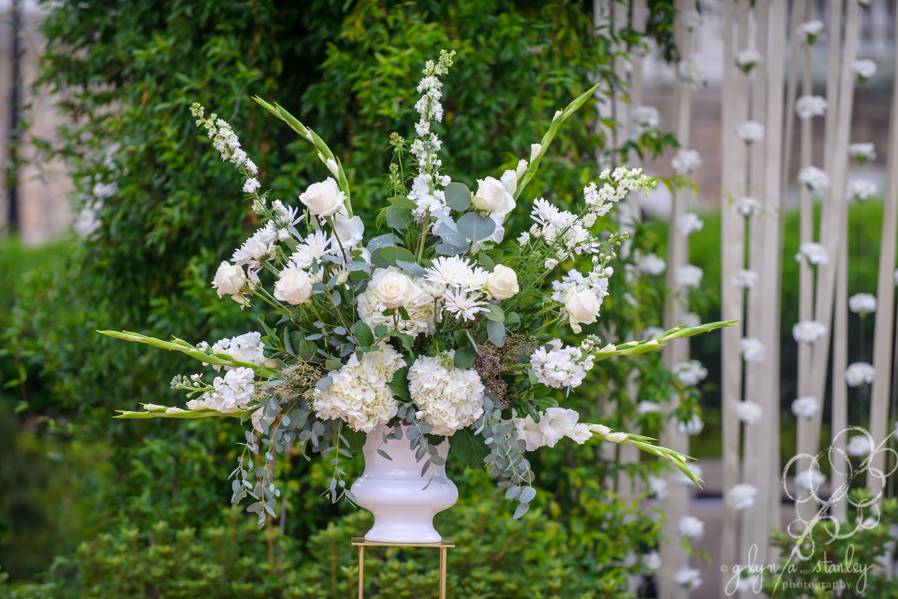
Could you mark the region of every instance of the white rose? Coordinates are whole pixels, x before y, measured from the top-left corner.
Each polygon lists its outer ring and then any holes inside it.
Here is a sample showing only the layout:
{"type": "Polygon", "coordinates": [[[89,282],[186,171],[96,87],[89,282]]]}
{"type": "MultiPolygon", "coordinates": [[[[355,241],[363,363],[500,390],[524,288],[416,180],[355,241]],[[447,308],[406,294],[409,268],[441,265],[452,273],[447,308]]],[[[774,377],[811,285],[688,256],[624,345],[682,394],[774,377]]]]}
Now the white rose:
{"type": "Polygon", "coordinates": [[[478,181],[478,188],[472,199],[472,204],[476,209],[485,211],[491,214],[497,213],[503,215],[511,211],[515,206],[514,199],[506,186],[500,181],[492,177],[487,177],[478,181]]]}
{"type": "Polygon", "coordinates": [[[350,218],[343,214],[338,213],[334,219],[333,225],[334,231],[340,242],[345,248],[352,247],[358,244],[363,240],[364,232],[364,225],[360,217],[356,216],[350,218]]]}
{"type": "Polygon", "coordinates": [[[377,298],[388,308],[395,308],[410,303],[416,295],[414,283],[404,274],[398,270],[390,269],[378,271],[372,279],[370,284],[377,298]]]}
{"type": "Polygon", "coordinates": [[[282,271],[275,287],[274,294],[275,298],[293,305],[299,305],[308,301],[312,294],[313,288],[313,284],[311,278],[304,270],[297,268],[288,268],[282,271]]]}
{"type": "Polygon", "coordinates": [[[226,261],[222,261],[215,274],[212,284],[220,297],[226,295],[236,295],[240,293],[246,282],[245,272],[241,266],[233,265],[226,261]]]}
{"type": "Polygon", "coordinates": [[[324,181],[315,183],[309,186],[299,197],[300,201],[307,206],[310,212],[314,215],[320,217],[326,217],[331,215],[338,211],[343,205],[344,195],[340,190],[337,183],[333,178],[329,177],[324,181]]]}
{"type": "Polygon", "coordinates": [[[565,297],[564,307],[572,324],[590,324],[596,321],[597,316],[602,304],[596,294],[588,290],[571,290],[565,297]]]}
{"type": "Polygon", "coordinates": [[[509,298],[518,293],[519,289],[517,277],[514,270],[499,263],[488,276],[486,282],[486,289],[491,296],[496,299],[501,300],[509,298]]]}

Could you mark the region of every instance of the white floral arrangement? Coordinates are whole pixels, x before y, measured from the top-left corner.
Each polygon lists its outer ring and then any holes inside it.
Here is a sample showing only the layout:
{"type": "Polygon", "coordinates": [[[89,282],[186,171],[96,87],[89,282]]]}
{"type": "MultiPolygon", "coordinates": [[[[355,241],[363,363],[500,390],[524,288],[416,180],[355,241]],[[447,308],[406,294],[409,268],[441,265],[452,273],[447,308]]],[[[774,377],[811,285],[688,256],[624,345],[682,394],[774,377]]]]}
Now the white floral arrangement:
{"type": "Polygon", "coordinates": [[[230,124],[195,103],[190,109],[216,150],[244,176],[243,189],[261,225],[218,269],[211,284],[219,294],[245,307],[260,306],[262,330],[211,343],[159,339],[132,332],[100,331],[107,336],[183,353],[201,362],[206,370],[171,381],[188,399],[184,408],[145,404],[142,411],[121,411],[117,418],[237,418],[245,424],[243,452],[232,475],[233,503],[252,498],[248,510],[258,515],[260,526],[277,511],[276,458],[292,445],[304,456],[321,455],[334,469],[326,491],[333,501],[353,497],[345,481],[343,463],[359,452],[364,435],[386,430],[383,440],[407,438],[425,471],[443,462],[435,447],[448,438],[452,452],[468,465],[485,465],[518,506],[515,518],[526,512],[534,480],[524,453],[568,439],[580,444],[593,440],[636,446],[677,467],[689,481],[699,482],[685,455],[653,444],[648,437],[611,430],[603,424],[581,422],[578,412],[556,405],[554,390],[572,391],[601,360],[658,351],[671,341],[720,328],[730,322],[675,327],[644,341],[608,344],[587,329],[595,327],[615,269],[610,265],[626,235],[607,232],[608,213],[629,194],[653,189],[655,181],[638,170],[621,167],[604,171],[583,189],[583,203],[570,212],[541,197],[528,202],[532,227],[512,240],[504,229],[561,125],[596,92],[590,88],[554,116],[545,135],[513,169],[478,179],[475,190],[443,173],[437,129],[443,117],[441,78],[451,66],[453,54],[444,52],[425,66],[415,107],[419,117],[411,144],[394,133],[384,215],[389,232],[368,236],[372,226],[353,212],[350,182],[341,162],[318,135],[277,104],[254,100],[314,146],[329,176],[300,192],[295,206],[272,198],[230,124]]]}

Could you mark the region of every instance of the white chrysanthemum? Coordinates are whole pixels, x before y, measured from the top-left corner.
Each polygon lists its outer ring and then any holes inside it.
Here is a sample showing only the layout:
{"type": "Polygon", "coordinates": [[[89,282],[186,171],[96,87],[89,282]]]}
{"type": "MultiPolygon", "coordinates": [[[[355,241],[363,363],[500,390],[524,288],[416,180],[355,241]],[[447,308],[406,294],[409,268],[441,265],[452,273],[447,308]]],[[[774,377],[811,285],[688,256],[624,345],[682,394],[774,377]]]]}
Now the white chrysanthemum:
{"type": "Polygon", "coordinates": [[[639,271],[649,275],[656,276],[661,274],[665,271],[666,265],[665,260],[652,253],[641,255],[636,255],[636,265],[639,271]]]}
{"type": "Polygon", "coordinates": [[[688,360],[679,364],[674,367],[674,372],[683,384],[689,386],[695,386],[707,377],[708,371],[698,360],[688,360]]]}
{"type": "Polygon", "coordinates": [[[827,174],[819,168],[812,166],[804,166],[799,172],[798,179],[800,183],[806,186],[812,191],[821,191],[825,189],[829,186],[829,178],[827,174]]]}
{"type": "Polygon", "coordinates": [[[472,369],[462,370],[451,365],[453,351],[438,357],[419,356],[408,371],[409,389],[412,401],[419,409],[422,419],[433,427],[433,435],[452,435],[457,431],[472,424],[483,412],[484,387],[477,372],[472,369]]]}
{"type": "Polygon", "coordinates": [[[858,434],[850,437],[846,447],[846,452],[853,457],[864,457],[870,454],[874,448],[873,439],[869,435],[863,434],[858,434]]]}
{"type": "Polygon", "coordinates": [[[826,99],[820,96],[814,95],[806,95],[798,98],[795,106],[796,112],[801,119],[809,119],[818,116],[822,116],[826,113],[827,104],[826,99]]]}
{"type": "Polygon", "coordinates": [[[725,501],[728,506],[737,511],[746,509],[754,505],[758,490],[755,486],[748,484],[737,484],[730,488],[725,495],[725,501]]]}
{"type": "Polygon", "coordinates": [[[826,477],[821,472],[815,468],[809,468],[809,469],[798,472],[793,479],[795,485],[799,489],[806,492],[814,492],[826,481],[826,477]]]}
{"type": "Polygon", "coordinates": [[[876,157],[875,147],[873,143],[854,143],[849,145],[848,152],[850,157],[860,163],[863,163],[874,160],[876,157]]]}
{"type": "Polygon", "coordinates": [[[811,45],[814,43],[824,30],[824,23],[818,20],[812,20],[803,23],[796,28],[796,32],[806,44],[811,45]]]}
{"type": "Polygon", "coordinates": [[[659,113],[656,107],[648,106],[634,106],[632,112],[632,118],[635,125],[642,131],[649,129],[653,129],[658,127],[660,122],[659,113]]]}
{"type": "Polygon", "coordinates": [[[756,121],[747,121],[740,124],[737,129],[737,133],[739,137],[744,143],[749,144],[755,143],[761,141],[764,137],[765,130],[764,125],[756,121]]]}
{"type": "Polygon", "coordinates": [[[531,365],[534,375],[541,384],[553,388],[565,388],[572,389],[581,385],[586,375],[592,368],[594,364],[593,356],[582,351],[579,347],[563,346],[560,340],[556,339],[548,342],[548,348],[542,347],[533,352],[530,358],[531,365]]]}
{"type": "Polygon", "coordinates": [[[434,297],[440,297],[447,288],[451,288],[469,293],[481,290],[484,286],[489,275],[483,268],[473,265],[463,258],[456,256],[442,256],[434,259],[423,278],[432,286],[428,289],[434,297]]]}
{"type": "Polygon", "coordinates": [[[701,586],[702,580],[700,572],[696,569],[686,567],[682,567],[675,572],[673,578],[673,582],[679,587],[685,590],[694,590],[701,586]]]}
{"type": "Polygon", "coordinates": [[[873,182],[862,179],[856,179],[849,182],[846,192],[846,199],[850,201],[864,201],[869,199],[877,193],[877,186],[873,182]]]}
{"type": "Polygon", "coordinates": [[[796,259],[798,261],[805,259],[811,264],[817,266],[824,265],[828,263],[829,256],[824,246],[815,242],[806,242],[801,244],[796,259]]]}
{"type": "MultiPolygon", "coordinates": [[[[402,306],[408,314],[409,320],[398,315],[398,327],[401,332],[414,336],[423,333],[427,335],[432,335],[436,329],[433,297],[425,292],[415,281],[409,278],[410,283],[404,291],[408,295],[404,299],[402,306]]],[[[378,283],[391,273],[402,272],[393,267],[376,270],[372,276],[364,293],[358,296],[357,301],[359,317],[373,330],[377,325],[382,325],[392,328],[394,324],[394,317],[383,313],[388,309],[378,291],[378,283]]]]}
{"type": "Polygon", "coordinates": [[[761,62],[762,56],[755,48],[748,48],[739,51],[736,56],[735,61],[738,68],[747,74],[751,72],[754,67],[761,62]]]}
{"type": "Polygon", "coordinates": [[[794,400],[791,405],[791,409],[794,415],[801,418],[811,418],[815,416],[819,409],[819,402],[816,397],[810,396],[803,396],[794,400]]]}
{"type": "Polygon", "coordinates": [[[692,415],[687,421],[679,421],[675,424],[678,432],[692,436],[698,435],[704,428],[704,421],[697,415],[692,415]]]}
{"type": "Polygon", "coordinates": [[[695,171],[702,163],[701,157],[698,151],[684,148],[678,150],[671,162],[672,167],[676,173],[683,175],[687,175],[695,171]]]}
{"type": "Polygon", "coordinates": [[[762,342],[755,338],[742,338],[740,342],[740,347],[743,360],[747,363],[754,363],[754,364],[763,362],[766,351],[762,342]]]}
{"type": "Polygon", "coordinates": [[[857,387],[866,384],[870,384],[874,381],[875,375],[875,370],[873,366],[868,363],[862,362],[857,362],[848,366],[845,373],[846,383],[851,387],[857,387]]]}
{"type": "Polygon", "coordinates": [[[253,400],[255,391],[254,380],[255,373],[252,369],[241,367],[228,370],[223,377],[215,377],[212,384],[213,390],[205,393],[197,400],[192,400],[187,402],[188,409],[193,410],[208,409],[228,413],[247,409],[253,400]]]}
{"type": "Polygon", "coordinates": [[[794,325],[792,331],[794,340],[798,343],[813,343],[826,334],[827,330],[826,325],[820,322],[811,320],[799,321],[794,325]]]}
{"type": "Polygon", "coordinates": [[[756,423],[761,419],[763,412],[761,407],[758,403],[750,401],[737,401],[734,405],[734,412],[738,420],[749,425],[756,423]]]}
{"type": "Polygon", "coordinates": [[[865,315],[876,311],[877,301],[874,295],[867,293],[859,293],[852,295],[849,299],[849,309],[853,312],[861,315],[865,315]]]}
{"type": "Polygon", "coordinates": [[[443,309],[460,320],[471,321],[475,320],[478,314],[483,311],[486,303],[479,294],[473,294],[457,289],[450,289],[444,292],[443,301],[444,299],[443,309]]]}
{"type": "Polygon", "coordinates": [[[875,61],[867,59],[857,59],[852,64],[852,69],[860,82],[865,82],[874,76],[877,70],[875,61]]]}
{"type": "Polygon", "coordinates": [[[745,217],[750,217],[759,213],[761,209],[761,204],[757,199],[750,197],[742,197],[735,201],[735,207],[738,213],[745,217]]]}
{"type": "Polygon", "coordinates": [[[757,273],[753,271],[744,269],[737,272],[731,279],[733,285],[743,289],[751,289],[755,287],[759,279],[759,277],[757,273]]]}
{"type": "Polygon", "coordinates": [[[396,371],[407,365],[401,355],[389,345],[384,344],[377,350],[364,353],[360,361],[354,353],[341,368],[328,374],[332,380],[331,384],[322,390],[317,388],[313,392],[312,408],[320,419],[338,419],[343,421],[354,430],[367,433],[373,430],[377,425],[386,423],[395,416],[399,406],[388,385],[396,371]]]}
{"type": "Polygon", "coordinates": [[[704,522],[693,516],[688,515],[683,517],[678,524],[678,532],[681,537],[687,538],[693,540],[697,540],[702,538],[704,534],[704,522]]]}
{"type": "Polygon", "coordinates": [[[677,286],[691,288],[698,287],[701,282],[703,273],[702,269],[700,267],[692,265],[684,265],[676,268],[674,272],[674,282],[677,286]]]}
{"type": "Polygon", "coordinates": [[[703,227],[703,222],[699,216],[692,212],[687,212],[677,217],[676,226],[678,230],[682,235],[687,236],[695,232],[700,231],[703,227]]]}
{"type": "Polygon", "coordinates": [[[333,254],[333,245],[331,237],[322,231],[318,231],[310,234],[300,243],[296,247],[289,259],[289,265],[295,268],[306,270],[315,265],[321,264],[325,257],[333,254]]]}
{"type": "Polygon", "coordinates": [[[263,365],[267,362],[264,352],[264,344],[261,339],[261,334],[258,332],[250,332],[231,338],[224,338],[217,341],[211,346],[212,352],[229,354],[233,359],[238,361],[256,365],[263,365]]]}

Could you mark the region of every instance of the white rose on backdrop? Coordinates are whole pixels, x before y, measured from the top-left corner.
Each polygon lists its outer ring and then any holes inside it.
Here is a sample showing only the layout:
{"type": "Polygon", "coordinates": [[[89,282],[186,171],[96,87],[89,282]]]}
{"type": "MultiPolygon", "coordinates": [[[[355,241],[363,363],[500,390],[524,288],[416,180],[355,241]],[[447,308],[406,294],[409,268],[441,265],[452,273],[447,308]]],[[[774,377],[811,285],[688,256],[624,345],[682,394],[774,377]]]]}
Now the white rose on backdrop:
{"type": "Polygon", "coordinates": [[[846,447],[846,452],[853,457],[863,457],[870,454],[873,449],[874,445],[872,437],[864,434],[858,434],[850,437],[846,447]]]}
{"type": "Polygon", "coordinates": [[[331,176],[323,181],[311,184],[299,197],[299,200],[308,207],[309,211],[315,216],[324,218],[337,212],[343,207],[344,199],[344,195],[337,183],[331,176]]]}
{"type": "Polygon", "coordinates": [[[685,538],[696,540],[700,539],[704,534],[704,523],[696,517],[687,515],[681,519],[678,525],[678,531],[680,535],[685,538]]]}
{"type": "Polygon", "coordinates": [[[298,268],[286,268],[281,272],[278,280],[275,286],[274,294],[275,298],[281,301],[285,301],[292,305],[299,305],[308,301],[312,294],[313,288],[313,282],[307,272],[298,268]]]}
{"type": "Polygon", "coordinates": [[[501,264],[497,264],[488,276],[485,285],[487,292],[494,298],[500,300],[508,299],[519,292],[519,287],[516,272],[512,269],[501,264]]]}
{"type": "Polygon", "coordinates": [[[515,202],[512,194],[504,183],[492,177],[485,177],[487,178],[478,180],[478,187],[472,199],[472,203],[475,208],[492,214],[506,214],[512,210],[515,206],[515,202]]]}
{"type": "Polygon", "coordinates": [[[219,266],[214,276],[212,284],[220,297],[226,295],[236,295],[240,293],[246,282],[246,277],[243,268],[240,266],[234,265],[224,260],[219,266]]]}
{"type": "Polygon", "coordinates": [[[419,292],[416,286],[410,278],[398,270],[390,268],[376,271],[369,284],[375,295],[387,308],[397,308],[413,301],[419,292]]]}
{"type": "Polygon", "coordinates": [[[637,255],[636,260],[636,264],[639,271],[649,275],[656,276],[661,274],[665,271],[666,265],[665,260],[652,253],[642,255],[637,255]]]}
{"type": "Polygon", "coordinates": [[[815,242],[805,242],[800,245],[799,252],[796,256],[796,260],[800,261],[806,258],[810,264],[817,266],[828,264],[828,254],[824,246],[815,242]]]}
{"type": "Polygon", "coordinates": [[[594,292],[587,290],[574,290],[568,292],[565,298],[564,305],[570,321],[572,325],[589,324],[595,322],[601,306],[601,302],[594,292]]]}
{"type": "Polygon", "coordinates": [[[693,265],[685,265],[676,268],[674,274],[674,281],[676,285],[683,287],[689,287],[691,288],[698,287],[702,280],[703,272],[701,268],[693,265]]]}
{"type": "Polygon", "coordinates": [[[846,200],[851,201],[864,201],[869,199],[876,194],[877,190],[875,183],[862,179],[851,180],[848,186],[846,193],[846,200]]]}
{"type": "Polygon", "coordinates": [[[741,339],[740,344],[741,353],[744,361],[748,363],[760,363],[764,361],[766,350],[762,342],[755,338],[750,338],[746,337],[741,339]]]}
{"type": "Polygon", "coordinates": [[[803,37],[806,44],[810,45],[814,44],[817,39],[824,31],[824,23],[818,20],[811,20],[803,23],[797,27],[796,32],[799,36],[803,37]]]}

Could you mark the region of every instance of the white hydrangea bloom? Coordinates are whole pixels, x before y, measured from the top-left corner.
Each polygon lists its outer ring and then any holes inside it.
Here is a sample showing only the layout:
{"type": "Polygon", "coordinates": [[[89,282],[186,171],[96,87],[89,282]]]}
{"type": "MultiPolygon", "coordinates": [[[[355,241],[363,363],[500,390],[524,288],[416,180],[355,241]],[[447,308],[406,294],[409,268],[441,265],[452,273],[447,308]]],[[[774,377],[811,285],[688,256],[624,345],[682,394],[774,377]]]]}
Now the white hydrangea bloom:
{"type": "Polygon", "coordinates": [[[664,273],[666,266],[665,260],[653,253],[641,255],[641,254],[635,257],[637,267],[639,271],[649,275],[656,276],[664,273]]]}
{"type": "Polygon", "coordinates": [[[437,357],[419,356],[408,372],[409,389],[412,401],[419,408],[420,418],[433,427],[433,434],[447,436],[474,423],[483,413],[484,387],[477,372],[472,369],[459,369],[452,365],[453,351],[437,357]]]}
{"type": "Polygon", "coordinates": [[[875,377],[875,370],[873,366],[868,363],[862,362],[857,362],[849,365],[845,371],[846,383],[851,387],[857,387],[866,384],[872,384],[875,377]]]}
{"type": "Polygon", "coordinates": [[[736,66],[746,74],[750,73],[756,65],[762,61],[762,56],[755,48],[748,48],[739,51],[735,57],[736,66]]]}
{"type": "Polygon", "coordinates": [[[815,468],[810,468],[797,473],[794,477],[793,481],[797,488],[806,492],[814,492],[826,481],[826,477],[821,472],[815,468]]]}
{"type": "Polygon", "coordinates": [[[875,75],[877,67],[874,61],[867,59],[857,59],[852,64],[852,69],[861,83],[865,82],[875,75]]]}
{"type": "Polygon", "coordinates": [[[396,371],[407,365],[401,355],[389,345],[383,344],[375,351],[363,353],[360,361],[355,353],[349,359],[339,370],[327,373],[333,382],[323,389],[314,388],[312,407],[320,419],[338,419],[343,421],[354,430],[367,433],[373,430],[377,425],[385,423],[395,416],[398,410],[398,403],[388,385],[396,371]]]}
{"type": "Polygon", "coordinates": [[[702,164],[702,160],[698,151],[690,149],[681,148],[677,152],[672,160],[671,165],[676,173],[682,175],[687,175],[692,173],[702,164]]]}
{"type": "Polygon", "coordinates": [[[544,412],[540,414],[539,422],[535,422],[529,415],[524,418],[515,418],[514,423],[520,439],[524,441],[526,451],[533,451],[544,446],[552,447],[563,438],[568,438],[581,445],[592,436],[587,425],[579,423],[579,414],[573,410],[557,407],[550,407],[544,412]]]}
{"type": "Polygon", "coordinates": [[[829,178],[827,174],[819,168],[812,166],[804,166],[799,172],[798,179],[800,183],[806,186],[812,191],[821,191],[825,189],[829,186],[829,178]]]}
{"type": "Polygon", "coordinates": [[[797,35],[801,37],[803,42],[809,45],[813,45],[824,30],[824,23],[818,20],[812,20],[803,23],[797,27],[796,31],[797,35]]]}
{"type": "Polygon", "coordinates": [[[742,197],[735,201],[735,206],[738,213],[747,218],[755,215],[759,213],[761,209],[761,204],[757,199],[750,197],[742,197]]]}
{"type": "Polygon", "coordinates": [[[696,589],[701,586],[702,582],[701,574],[699,570],[688,567],[682,567],[674,573],[673,582],[679,587],[685,590],[691,591],[696,589]]]}
{"type": "Polygon", "coordinates": [[[798,254],[796,256],[797,261],[807,260],[811,264],[815,266],[824,265],[828,263],[828,253],[823,245],[815,242],[805,242],[800,245],[798,254]]]}
{"type": "Polygon", "coordinates": [[[826,113],[827,104],[826,99],[821,96],[813,95],[805,95],[798,98],[795,106],[796,112],[800,118],[804,120],[818,116],[822,116],[826,113]]]}
{"type": "Polygon", "coordinates": [[[861,315],[865,315],[870,313],[875,312],[877,304],[876,296],[868,293],[859,293],[852,295],[849,299],[849,309],[853,312],[861,315]]]}
{"type": "Polygon", "coordinates": [[[794,400],[791,405],[791,410],[797,417],[809,419],[815,416],[819,409],[819,402],[816,397],[810,396],[803,396],[794,400]]]}
{"type": "Polygon", "coordinates": [[[741,353],[744,361],[750,364],[756,364],[764,361],[766,350],[762,342],[755,338],[746,337],[741,339],[740,344],[741,353]]]}
{"type": "Polygon", "coordinates": [[[692,265],[684,265],[676,268],[674,272],[674,282],[677,286],[689,288],[694,288],[699,286],[701,282],[703,273],[702,268],[692,265]]]}
{"type": "Polygon", "coordinates": [[[765,131],[764,125],[756,121],[747,121],[738,125],[737,132],[738,136],[744,143],[749,144],[755,143],[763,140],[765,131]]]}
{"type": "Polygon", "coordinates": [[[753,271],[743,269],[734,274],[730,282],[735,286],[744,289],[753,289],[759,281],[759,277],[757,273],[753,271]]]}
{"type": "Polygon", "coordinates": [[[856,179],[849,182],[846,192],[846,199],[850,201],[864,201],[869,199],[877,193],[877,186],[873,182],[862,179],[856,179]]]}
{"type": "Polygon", "coordinates": [[[846,447],[846,452],[853,457],[864,457],[870,454],[873,450],[874,446],[872,437],[864,434],[857,434],[850,437],[846,447]]]}
{"type": "Polygon", "coordinates": [[[876,156],[875,147],[873,143],[854,143],[849,145],[848,153],[851,158],[862,164],[868,161],[875,160],[876,156]]]}
{"type": "Polygon", "coordinates": [[[700,231],[703,227],[703,222],[699,216],[692,212],[687,212],[677,217],[676,226],[678,230],[682,235],[687,236],[695,232],[700,231]]]}
{"type": "Polygon", "coordinates": [[[640,105],[633,108],[631,115],[634,123],[640,132],[658,127],[660,122],[659,113],[656,107],[640,105]]]}
{"type": "Polygon", "coordinates": [[[689,386],[695,386],[707,377],[708,371],[698,360],[687,360],[675,366],[673,370],[676,375],[683,384],[689,386]]]}
{"type": "Polygon", "coordinates": [[[758,403],[750,401],[737,401],[734,405],[734,412],[738,420],[749,425],[756,423],[761,419],[763,412],[762,407],[758,403]]]}
{"type": "Polygon", "coordinates": [[[827,330],[826,325],[820,322],[811,320],[799,321],[794,325],[792,331],[794,340],[798,343],[813,343],[826,334],[827,330]]]}
{"type": "Polygon", "coordinates": [[[547,347],[540,347],[530,355],[531,366],[535,376],[540,383],[551,388],[563,388],[572,389],[581,385],[586,375],[592,368],[594,364],[593,354],[584,352],[580,347],[564,346],[560,340],[556,339],[549,342],[547,347]]]}
{"type": "Polygon", "coordinates": [[[682,517],[678,525],[678,532],[681,537],[693,540],[698,540],[702,538],[704,534],[704,525],[703,521],[693,516],[687,515],[682,517]]]}
{"type": "Polygon", "coordinates": [[[748,484],[736,484],[727,491],[725,495],[725,501],[726,505],[737,511],[746,509],[754,505],[758,490],[755,486],[748,484]]]}

